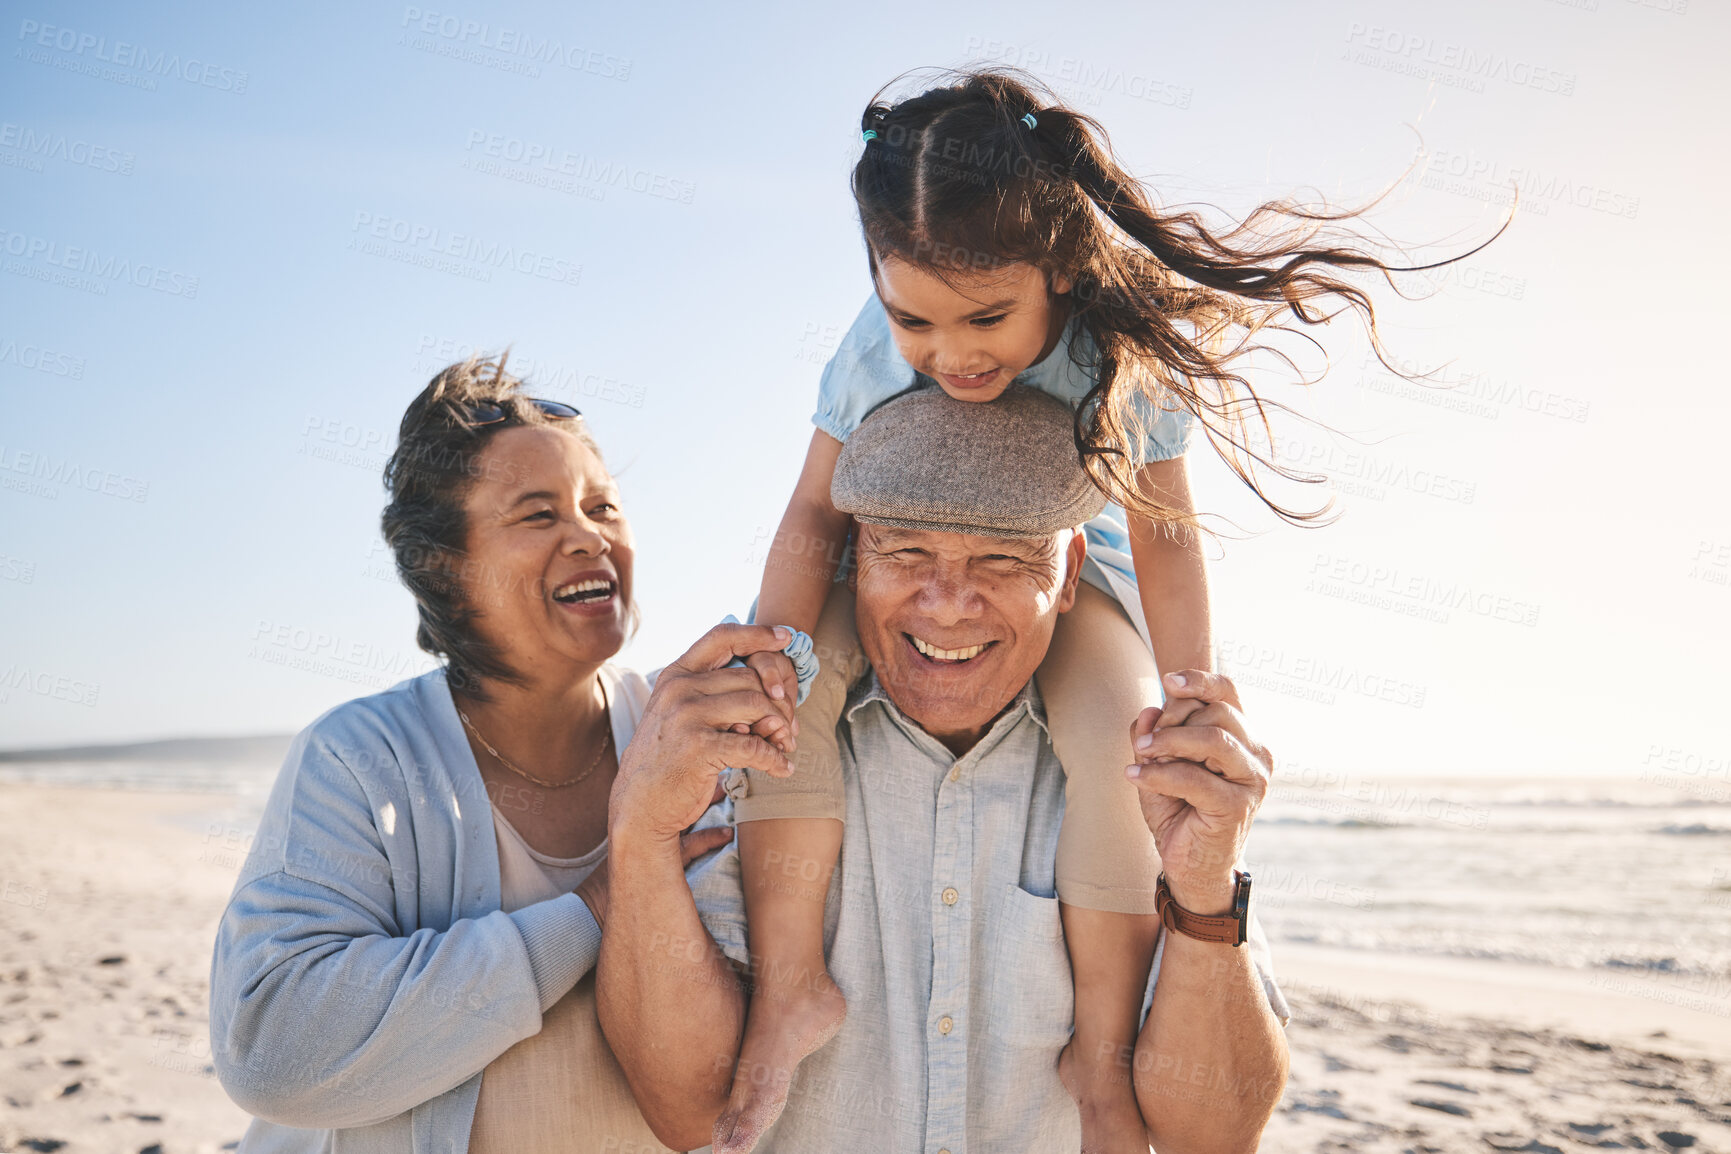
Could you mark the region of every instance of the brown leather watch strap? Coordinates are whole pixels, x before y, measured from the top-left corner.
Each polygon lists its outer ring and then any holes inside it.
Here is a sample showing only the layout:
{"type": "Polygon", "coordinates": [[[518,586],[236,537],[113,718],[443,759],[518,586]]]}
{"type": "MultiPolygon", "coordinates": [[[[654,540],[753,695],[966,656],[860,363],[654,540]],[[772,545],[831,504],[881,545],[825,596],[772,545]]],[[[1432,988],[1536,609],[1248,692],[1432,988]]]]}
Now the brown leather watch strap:
{"type": "Polygon", "coordinates": [[[1156,893],[1156,909],[1165,928],[1199,941],[1236,946],[1246,942],[1248,929],[1248,906],[1252,877],[1244,871],[1234,871],[1236,881],[1232,913],[1221,916],[1203,916],[1183,909],[1173,898],[1164,874],[1158,878],[1156,893]]]}

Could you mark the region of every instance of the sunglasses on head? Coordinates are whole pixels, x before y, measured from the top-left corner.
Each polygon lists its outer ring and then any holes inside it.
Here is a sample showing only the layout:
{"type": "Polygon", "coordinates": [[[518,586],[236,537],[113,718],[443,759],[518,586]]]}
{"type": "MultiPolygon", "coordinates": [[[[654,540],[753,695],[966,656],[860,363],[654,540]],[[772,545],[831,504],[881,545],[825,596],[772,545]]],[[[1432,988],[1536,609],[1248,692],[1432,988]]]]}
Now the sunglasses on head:
{"type": "MultiPolygon", "coordinates": [[[[467,413],[472,424],[478,427],[504,422],[509,419],[509,411],[502,405],[490,401],[471,406],[467,413]]],[[[574,407],[560,402],[536,398],[522,398],[533,405],[544,415],[555,420],[575,419],[581,417],[580,411],[574,407]]]]}

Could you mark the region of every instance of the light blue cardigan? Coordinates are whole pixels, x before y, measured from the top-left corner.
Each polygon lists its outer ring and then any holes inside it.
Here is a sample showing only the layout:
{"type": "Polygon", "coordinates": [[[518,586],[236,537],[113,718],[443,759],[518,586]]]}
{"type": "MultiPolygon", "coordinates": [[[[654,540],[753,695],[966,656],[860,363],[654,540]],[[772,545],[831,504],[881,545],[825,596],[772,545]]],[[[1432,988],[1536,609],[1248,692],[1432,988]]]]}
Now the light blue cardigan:
{"type": "MultiPolygon", "coordinates": [[[[495,834],[488,796],[440,669],[337,707],[314,722],[292,744],[217,932],[210,984],[212,1055],[218,1077],[233,1100],[256,1117],[241,1151],[465,1152],[484,1067],[510,1046],[540,1031],[542,1014],[576,985],[597,961],[601,932],[583,899],[573,894],[503,913],[495,834]]],[[[650,692],[643,676],[609,666],[603,670],[617,750],[627,746],[650,692]]]]}

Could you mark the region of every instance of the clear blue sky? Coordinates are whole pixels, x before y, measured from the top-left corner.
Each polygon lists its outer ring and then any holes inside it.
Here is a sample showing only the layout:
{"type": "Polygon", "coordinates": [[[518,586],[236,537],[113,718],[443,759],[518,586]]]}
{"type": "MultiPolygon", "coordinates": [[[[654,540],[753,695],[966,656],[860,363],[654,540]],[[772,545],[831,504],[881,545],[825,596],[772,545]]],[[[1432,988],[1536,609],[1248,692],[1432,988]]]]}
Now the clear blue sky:
{"type": "Polygon", "coordinates": [[[328,707],[420,669],[410,605],[378,544],[379,471],[402,408],[437,367],[468,349],[511,346],[542,392],[583,406],[622,481],[637,534],[644,628],[625,659],[659,665],[724,613],[743,611],[801,460],[820,367],[870,290],[846,184],[861,109],[877,87],[907,68],[992,60],[1024,64],[1107,125],[1120,154],[1167,201],[1206,200],[1228,213],[1303,188],[1351,202],[1409,173],[1376,221],[1432,257],[1493,231],[1510,178],[1528,198],[1511,232],[1418,304],[1389,303],[1387,338],[1397,353],[1465,383],[1454,394],[1414,396],[1362,367],[1363,341],[1349,326],[1327,334],[1336,367],[1309,395],[1266,382],[1360,444],[1290,426],[1285,443],[1339,477],[1344,519],[1320,532],[1279,527],[1199,454],[1201,501],[1255,531],[1225,544],[1213,567],[1221,656],[1288,765],[1410,772],[1628,773],[1726,760],[1731,567],[1717,273],[1726,265],[1724,9],[1698,0],[1486,0],[1448,5],[1320,3],[732,5],[181,5],[173,16],[117,4],[7,4],[0,86],[0,746],[296,730],[328,707]]]}

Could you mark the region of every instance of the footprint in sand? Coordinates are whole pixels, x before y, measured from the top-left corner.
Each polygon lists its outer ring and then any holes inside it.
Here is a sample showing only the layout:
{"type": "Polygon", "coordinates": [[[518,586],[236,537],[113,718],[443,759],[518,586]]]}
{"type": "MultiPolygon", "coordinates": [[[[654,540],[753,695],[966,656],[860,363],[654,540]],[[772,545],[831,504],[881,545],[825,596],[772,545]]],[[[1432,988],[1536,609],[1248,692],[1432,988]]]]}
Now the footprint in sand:
{"type": "Polygon", "coordinates": [[[59,1087],[51,1085],[42,1089],[37,1093],[40,1101],[50,1101],[74,1096],[80,1093],[84,1088],[84,1082],[76,1081],[59,1087]]]}
{"type": "Polygon", "coordinates": [[[1570,1129],[1589,1138],[1597,1138],[1614,1127],[1610,1124],[1584,1124],[1571,1122],[1567,1124],[1570,1129]]]}
{"type": "Polygon", "coordinates": [[[1535,1138],[1525,1139],[1509,1135],[1487,1135],[1484,1141],[1494,1149],[1510,1154],[1564,1154],[1560,1148],[1543,1143],[1535,1138]]]}
{"type": "Polygon", "coordinates": [[[1477,1094],[1477,1090],[1460,1083],[1431,1079],[1416,1079],[1413,1084],[1434,1086],[1450,1090],[1458,1093],[1477,1094]]]}
{"type": "Polygon", "coordinates": [[[1455,1103],[1426,1099],[1415,1099],[1410,1101],[1411,1105],[1465,1118],[1472,1118],[1472,1113],[1468,1108],[1455,1103]]]}
{"type": "Polygon", "coordinates": [[[1294,1097],[1289,1108],[1293,1111],[1320,1114],[1326,1117],[1342,1120],[1351,1120],[1349,1116],[1337,1103],[1339,1092],[1334,1090],[1319,1090],[1308,1095],[1309,1101],[1302,1097],[1294,1097]]]}

